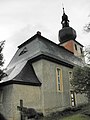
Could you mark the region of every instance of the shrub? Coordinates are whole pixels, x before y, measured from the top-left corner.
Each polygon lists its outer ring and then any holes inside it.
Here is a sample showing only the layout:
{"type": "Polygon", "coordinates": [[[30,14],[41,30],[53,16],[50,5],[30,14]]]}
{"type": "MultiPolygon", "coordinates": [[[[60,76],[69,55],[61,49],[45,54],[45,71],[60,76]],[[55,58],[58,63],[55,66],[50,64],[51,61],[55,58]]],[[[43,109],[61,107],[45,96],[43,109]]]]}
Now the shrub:
{"type": "Polygon", "coordinates": [[[0,120],[6,120],[4,116],[0,113],[0,120]]]}

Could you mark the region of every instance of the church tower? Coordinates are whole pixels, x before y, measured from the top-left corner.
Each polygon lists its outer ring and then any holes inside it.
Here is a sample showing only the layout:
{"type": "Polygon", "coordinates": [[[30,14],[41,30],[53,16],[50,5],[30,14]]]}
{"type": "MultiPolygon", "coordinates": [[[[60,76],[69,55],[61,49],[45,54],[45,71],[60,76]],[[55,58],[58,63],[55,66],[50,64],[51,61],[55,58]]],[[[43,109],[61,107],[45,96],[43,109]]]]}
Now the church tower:
{"type": "Polygon", "coordinates": [[[78,42],[75,40],[77,35],[76,36],[76,32],[71,26],[70,28],[69,24],[70,20],[69,22],[68,17],[65,13],[64,7],[63,9],[63,14],[61,24],[62,24],[62,28],[63,29],[59,30],[59,36],[60,46],[64,46],[63,47],[71,52],[76,56],[82,59],[83,59],[83,45],[82,45],[78,42]]]}

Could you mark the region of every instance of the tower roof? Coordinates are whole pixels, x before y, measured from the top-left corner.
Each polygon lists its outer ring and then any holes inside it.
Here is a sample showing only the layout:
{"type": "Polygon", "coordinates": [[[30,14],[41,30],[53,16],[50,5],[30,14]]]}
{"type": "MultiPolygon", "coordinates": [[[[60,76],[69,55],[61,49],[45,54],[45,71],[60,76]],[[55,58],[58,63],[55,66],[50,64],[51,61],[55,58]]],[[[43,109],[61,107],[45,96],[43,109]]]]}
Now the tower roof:
{"type": "Polygon", "coordinates": [[[75,40],[76,38],[76,32],[73,28],[69,26],[69,22],[70,22],[68,19],[68,17],[65,13],[65,11],[63,7],[63,12],[61,24],[62,24],[62,28],[59,32],[59,39],[60,43],[63,43],[70,40],[75,40]]]}

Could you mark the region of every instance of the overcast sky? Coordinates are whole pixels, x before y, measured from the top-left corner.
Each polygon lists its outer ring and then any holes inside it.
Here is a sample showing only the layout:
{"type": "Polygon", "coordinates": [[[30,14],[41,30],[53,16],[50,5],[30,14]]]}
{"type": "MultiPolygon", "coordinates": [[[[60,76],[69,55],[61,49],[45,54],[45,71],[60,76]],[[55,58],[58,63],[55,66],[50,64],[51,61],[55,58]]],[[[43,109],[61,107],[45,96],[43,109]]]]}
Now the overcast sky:
{"type": "Polygon", "coordinates": [[[41,31],[42,35],[47,38],[53,41],[54,42],[59,43],[58,38],[58,31],[62,28],[61,24],[62,10],[62,4],[64,4],[65,11],[70,21],[70,26],[74,28],[75,29],[77,33],[77,37],[76,40],[85,46],[88,45],[90,45],[90,33],[88,33],[88,34],[83,31],[83,26],[89,22],[90,20],[90,0],[0,0],[0,41],[5,40],[6,40],[5,46],[3,51],[5,62],[5,66],[8,64],[15,53],[17,49],[17,46],[31,37],[32,37],[32,35],[36,34],[37,31],[41,31]]]}

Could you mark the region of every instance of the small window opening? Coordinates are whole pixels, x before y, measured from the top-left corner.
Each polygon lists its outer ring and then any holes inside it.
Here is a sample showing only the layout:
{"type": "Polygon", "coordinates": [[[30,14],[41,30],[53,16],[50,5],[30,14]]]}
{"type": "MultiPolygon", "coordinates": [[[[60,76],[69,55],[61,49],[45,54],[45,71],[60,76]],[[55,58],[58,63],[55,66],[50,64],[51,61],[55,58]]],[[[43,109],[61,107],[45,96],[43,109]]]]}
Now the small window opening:
{"type": "Polygon", "coordinates": [[[26,47],[20,52],[19,56],[27,52],[28,51],[26,47]]]}
{"type": "Polygon", "coordinates": [[[80,48],[81,54],[83,53],[82,48],[80,48]]]}
{"type": "Polygon", "coordinates": [[[77,50],[77,45],[75,43],[75,50],[77,50]]]}
{"type": "Polygon", "coordinates": [[[56,73],[57,83],[57,89],[58,91],[62,91],[63,87],[62,80],[62,74],[61,69],[57,68],[56,71],[57,75],[56,73]]]}
{"type": "Polygon", "coordinates": [[[3,100],[3,89],[0,89],[0,104],[2,104],[3,100]]]}
{"type": "Polygon", "coordinates": [[[72,72],[70,70],[69,74],[69,78],[71,81],[72,77],[72,72]]]}

